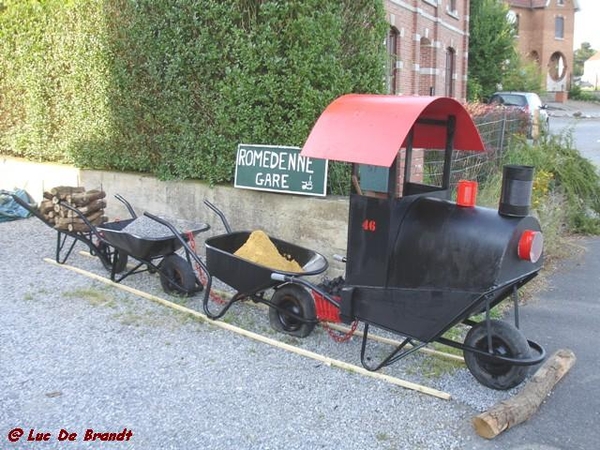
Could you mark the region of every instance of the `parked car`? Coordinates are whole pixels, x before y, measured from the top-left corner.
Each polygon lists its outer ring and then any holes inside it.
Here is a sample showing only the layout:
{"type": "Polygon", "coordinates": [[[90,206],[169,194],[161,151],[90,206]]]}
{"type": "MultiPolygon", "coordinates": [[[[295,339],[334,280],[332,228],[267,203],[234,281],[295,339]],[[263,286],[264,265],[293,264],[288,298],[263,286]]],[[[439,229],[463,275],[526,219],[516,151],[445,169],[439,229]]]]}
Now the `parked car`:
{"type": "Polygon", "coordinates": [[[547,106],[543,103],[538,94],[531,92],[513,92],[505,91],[494,93],[490,98],[489,103],[501,105],[505,107],[516,107],[529,114],[530,120],[528,135],[529,138],[537,138],[540,132],[547,132],[549,129],[549,116],[547,110],[547,106]]]}

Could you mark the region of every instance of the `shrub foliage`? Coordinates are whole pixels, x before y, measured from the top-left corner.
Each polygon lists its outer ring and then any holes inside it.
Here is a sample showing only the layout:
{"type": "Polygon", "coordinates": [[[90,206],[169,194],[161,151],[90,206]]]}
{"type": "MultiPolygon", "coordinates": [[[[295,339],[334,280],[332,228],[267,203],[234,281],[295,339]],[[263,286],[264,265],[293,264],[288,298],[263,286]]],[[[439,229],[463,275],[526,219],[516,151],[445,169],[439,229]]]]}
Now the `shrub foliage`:
{"type": "Polygon", "coordinates": [[[230,182],[233,174],[237,143],[302,145],[319,113],[335,98],[347,92],[383,92],[385,50],[382,44],[387,29],[381,0],[0,0],[0,153],[37,160],[72,163],[85,168],[148,172],[163,178],[197,178],[211,183],[230,182]]]}

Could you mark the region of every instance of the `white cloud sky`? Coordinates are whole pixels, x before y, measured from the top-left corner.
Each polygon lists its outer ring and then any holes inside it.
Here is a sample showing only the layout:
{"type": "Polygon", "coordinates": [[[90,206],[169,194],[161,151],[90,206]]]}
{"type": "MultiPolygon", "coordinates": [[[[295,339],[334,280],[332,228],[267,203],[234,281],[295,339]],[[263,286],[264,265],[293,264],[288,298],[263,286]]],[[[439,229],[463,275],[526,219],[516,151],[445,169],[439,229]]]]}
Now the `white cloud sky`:
{"type": "Polygon", "coordinates": [[[574,44],[574,48],[579,49],[582,42],[589,42],[593,49],[600,51],[600,0],[579,0],[580,11],[575,13],[574,44]]]}

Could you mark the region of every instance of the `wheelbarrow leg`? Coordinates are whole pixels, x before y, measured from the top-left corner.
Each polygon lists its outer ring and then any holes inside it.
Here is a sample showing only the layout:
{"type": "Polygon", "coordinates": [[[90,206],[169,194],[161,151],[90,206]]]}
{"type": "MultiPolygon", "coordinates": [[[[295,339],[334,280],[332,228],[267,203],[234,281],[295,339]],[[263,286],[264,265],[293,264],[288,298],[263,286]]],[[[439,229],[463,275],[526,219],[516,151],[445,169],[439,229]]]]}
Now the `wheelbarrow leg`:
{"type": "Polygon", "coordinates": [[[56,262],[60,264],[64,264],[67,260],[72,252],[74,247],[76,243],[76,239],[72,239],[72,241],[66,253],[61,260],[61,254],[65,245],[67,241],[70,236],[59,231],[57,231],[56,252],[56,262]]]}
{"type": "Polygon", "coordinates": [[[210,297],[211,284],[210,277],[206,285],[202,304],[204,313],[212,320],[216,320],[224,316],[224,315],[229,309],[233,304],[247,297],[247,295],[238,292],[222,307],[220,311],[213,313],[210,309],[208,305],[208,301],[210,297]]]}
{"type": "Polygon", "coordinates": [[[361,348],[361,363],[366,370],[373,371],[377,371],[383,367],[390,365],[399,360],[417,351],[426,345],[426,343],[414,344],[412,339],[407,337],[385,358],[379,364],[372,366],[368,364],[365,357],[366,349],[366,343],[368,338],[369,324],[365,323],[361,348]],[[411,345],[412,347],[406,350],[404,350],[407,345],[411,345]]]}
{"type": "Polygon", "coordinates": [[[513,284],[512,298],[514,306],[514,318],[515,326],[518,330],[520,328],[519,323],[520,322],[519,318],[519,314],[518,293],[518,289],[516,283],[514,286],[513,284]]]}

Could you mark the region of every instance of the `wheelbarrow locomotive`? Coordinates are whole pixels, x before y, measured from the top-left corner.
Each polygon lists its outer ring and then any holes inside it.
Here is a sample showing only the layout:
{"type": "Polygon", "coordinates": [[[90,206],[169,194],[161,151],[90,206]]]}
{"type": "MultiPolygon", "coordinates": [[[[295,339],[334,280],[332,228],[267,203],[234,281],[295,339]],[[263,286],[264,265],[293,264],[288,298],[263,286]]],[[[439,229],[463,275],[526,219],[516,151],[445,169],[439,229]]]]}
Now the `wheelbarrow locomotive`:
{"type": "MultiPolygon", "coordinates": [[[[271,324],[280,331],[302,337],[313,328],[299,325],[316,322],[319,302],[338,309],[340,321],[350,324],[355,321],[364,322],[361,360],[366,369],[377,370],[403,358],[433,341],[461,349],[468,368],[479,382],[494,389],[510,389],[524,380],[530,367],[542,361],[546,354],[538,344],[525,338],[518,328],[518,289],[534,278],[542,267],[543,238],[539,222],[529,214],[533,167],[505,166],[499,210],[475,206],[472,183],[459,183],[459,199],[451,200],[451,163],[454,150],[484,151],[484,145],[472,120],[461,104],[448,97],[409,97],[351,94],[340,97],[328,106],[317,121],[301,153],[305,156],[352,163],[355,188],[350,196],[345,276],[337,296],[297,274],[271,272],[271,282],[244,288],[261,292],[258,300],[271,305],[271,324]],[[443,151],[443,173],[437,185],[412,180],[411,167],[415,149],[438,149],[443,151]],[[403,336],[399,345],[384,359],[374,365],[366,355],[370,325],[403,336]],[[388,167],[387,193],[363,192],[358,181],[359,164],[388,167]],[[515,324],[491,319],[490,310],[503,300],[512,297],[515,309],[515,324]],[[448,339],[444,333],[461,322],[470,327],[463,343],[448,339]],[[276,289],[272,301],[263,299],[262,290],[269,287],[276,289]],[[316,308],[309,293],[318,300],[316,308]]],[[[208,255],[207,271],[223,273],[229,265],[219,257],[218,268],[208,255]]],[[[213,243],[230,242],[226,237],[207,239],[207,253],[213,253],[213,243]]],[[[234,260],[233,247],[220,254],[234,260]]],[[[327,267],[318,256],[320,263],[318,273],[327,267]]],[[[240,292],[240,298],[254,293],[240,292]]],[[[240,280],[248,279],[237,270],[240,280]]]]}

